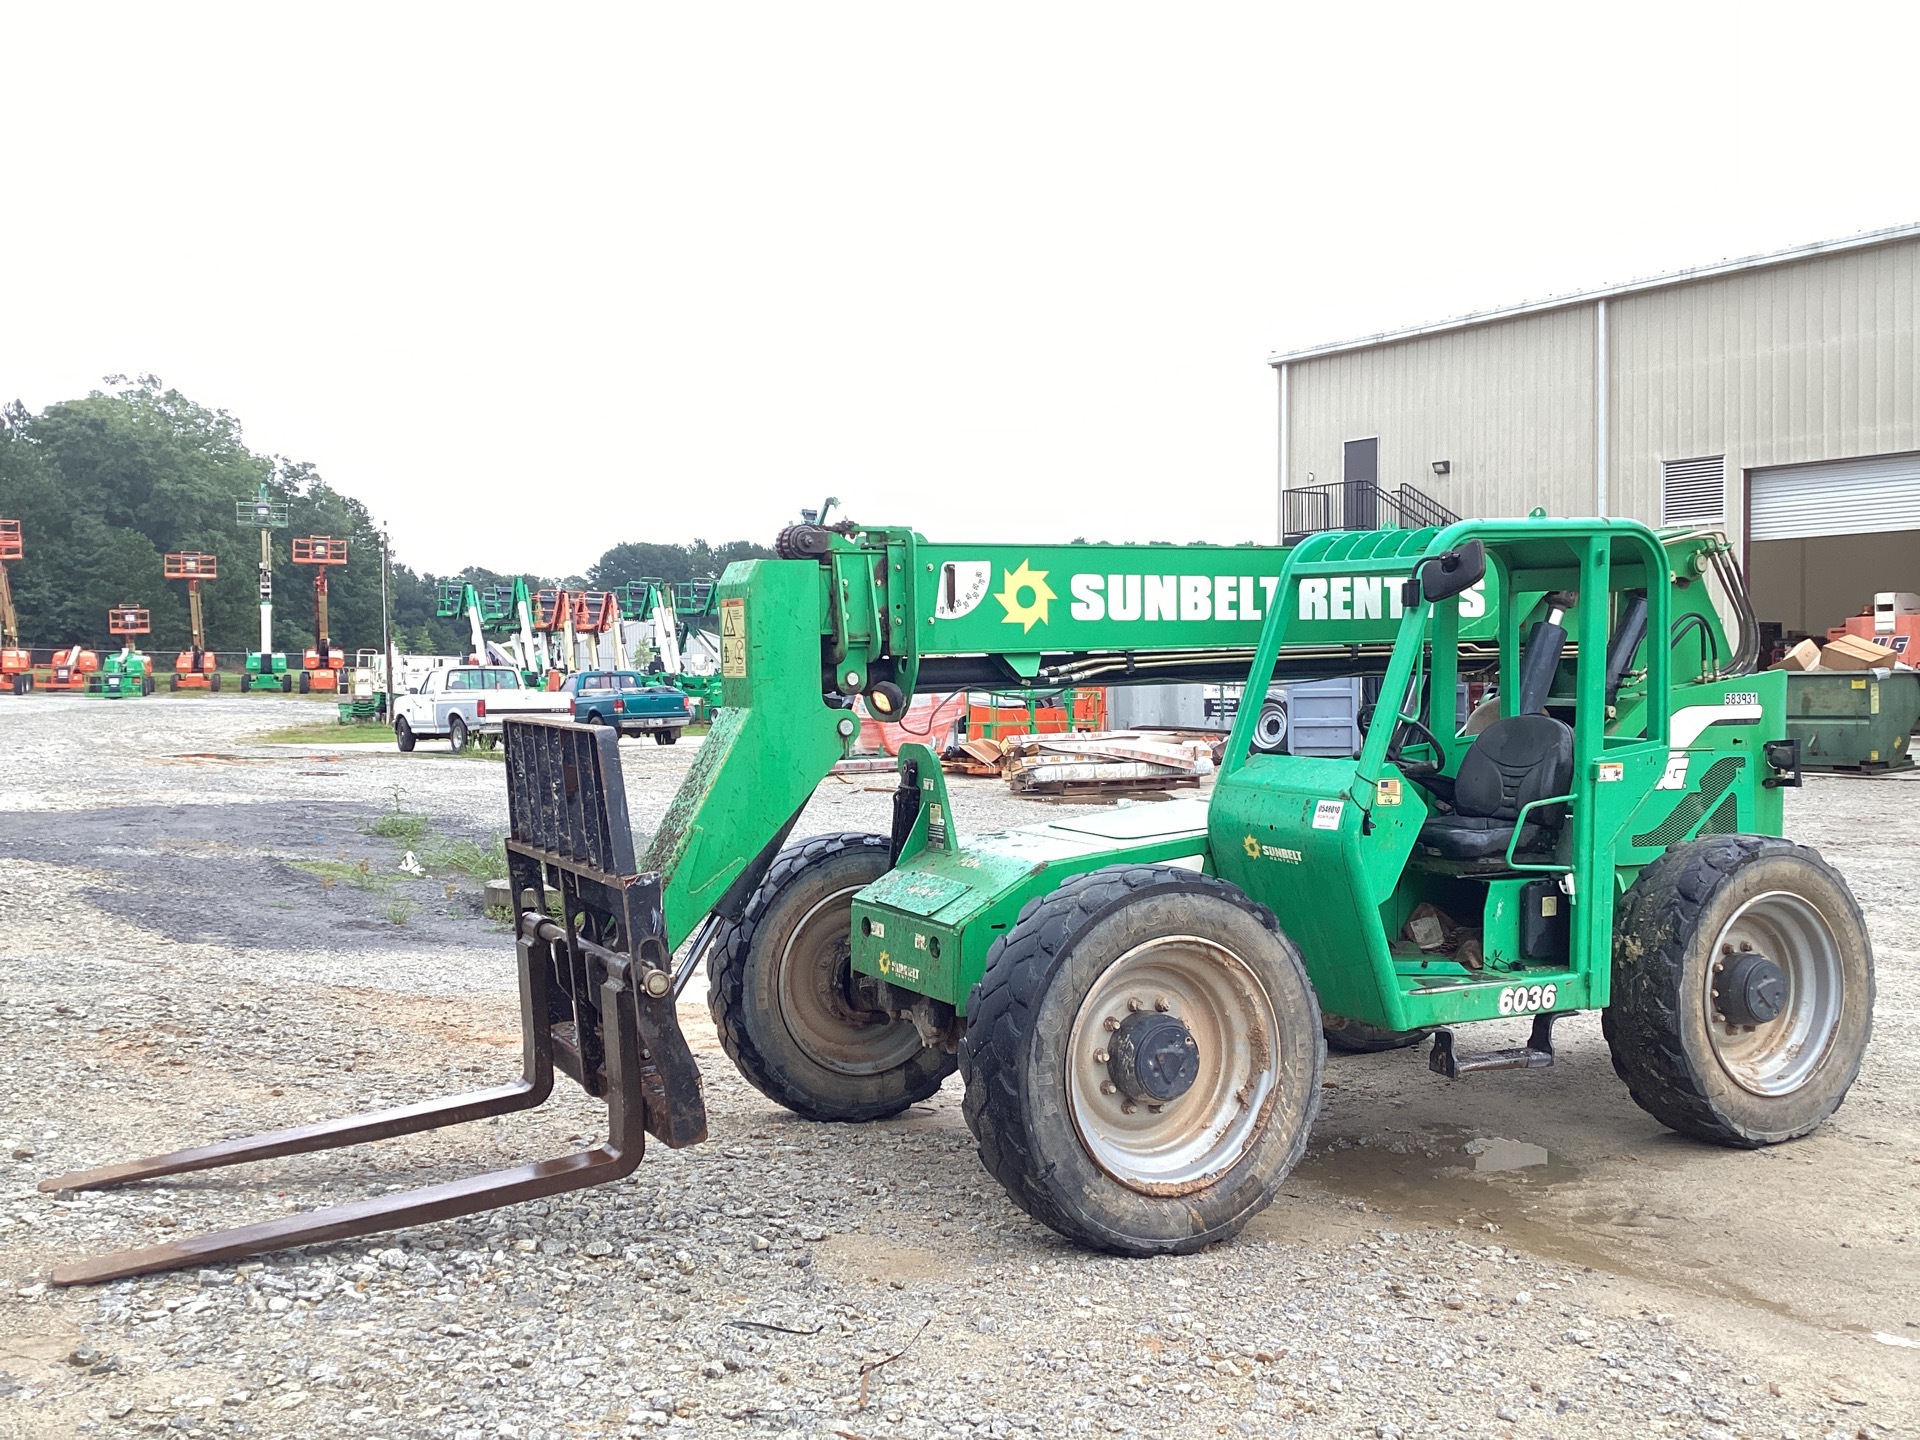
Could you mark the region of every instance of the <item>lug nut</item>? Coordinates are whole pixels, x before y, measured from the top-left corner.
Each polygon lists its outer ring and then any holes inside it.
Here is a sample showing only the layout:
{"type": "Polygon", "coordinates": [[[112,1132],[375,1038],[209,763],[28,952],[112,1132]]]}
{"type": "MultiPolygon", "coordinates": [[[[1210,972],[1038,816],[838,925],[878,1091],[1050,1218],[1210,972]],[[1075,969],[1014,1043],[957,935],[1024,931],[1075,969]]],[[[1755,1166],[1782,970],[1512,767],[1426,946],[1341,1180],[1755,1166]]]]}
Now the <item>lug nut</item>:
{"type": "Polygon", "coordinates": [[[1111,1095],[1117,1093],[1117,1087],[1113,1081],[1109,1080],[1102,1082],[1100,1089],[1102,1094],[1111,1095]]]}
{"type": "Polygon", "coordinates": [[[1122,1114],[1132,1114],[1136,1112],[1137,1106],[1131,1101],[1123,1103],[1122,1110],[1122,1114]]]}
{"type": "Polygon", "coordinates": [[[1093,1057],[1094,1062],[1098,1064],[1106,1064],[1109,1060],[1109,1054],[1107,1050],[1103,1049],[1099,1049],[1094,1052],[1093,1057]]]}
{"type": "Polygon", "coordinates": [[[1107,1017],[1102,1022],[1103,1028],[1110,1032],[1118,1030],[1121,1022],[1116,1017],[1107,1017]]]}
{"type": "Polygon", "coordinates": [[[1149,1112],[1155,1114],[1163,1113],[1164,1105],[1156,1103],[1149,1103],[1148,1108],[1149,1112]]]}
{"type": "Polygon", "coordinates": [[[1143,1003],[1136,997],[1129,997],[1127,1001],[1127,1008],[1133,1012],[1139,1012],[1144,1008],[1143,1003]]]}
{"type": "Polygon", "coordinates": [[[1169,1011],[1170,1007],[1169,1003],[1165,996],[1161,995],[1157,995],[1154,1000],[1154,1009],[1158,1012],[1165,1013],[1169,1011]]]}

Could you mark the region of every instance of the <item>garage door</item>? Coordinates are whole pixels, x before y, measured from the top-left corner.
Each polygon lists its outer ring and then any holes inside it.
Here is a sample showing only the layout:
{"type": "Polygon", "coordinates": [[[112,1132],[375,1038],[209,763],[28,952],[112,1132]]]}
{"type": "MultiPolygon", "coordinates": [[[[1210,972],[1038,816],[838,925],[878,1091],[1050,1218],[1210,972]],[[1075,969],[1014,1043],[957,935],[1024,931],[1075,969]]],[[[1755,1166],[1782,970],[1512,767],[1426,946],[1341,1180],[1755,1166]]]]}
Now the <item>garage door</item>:
{"type": "Polygon", "coordinates": [[[1751,542],[1920,529],[1920,452],[1805,465],[1752,470],[1748,524],[1751,542]]]}

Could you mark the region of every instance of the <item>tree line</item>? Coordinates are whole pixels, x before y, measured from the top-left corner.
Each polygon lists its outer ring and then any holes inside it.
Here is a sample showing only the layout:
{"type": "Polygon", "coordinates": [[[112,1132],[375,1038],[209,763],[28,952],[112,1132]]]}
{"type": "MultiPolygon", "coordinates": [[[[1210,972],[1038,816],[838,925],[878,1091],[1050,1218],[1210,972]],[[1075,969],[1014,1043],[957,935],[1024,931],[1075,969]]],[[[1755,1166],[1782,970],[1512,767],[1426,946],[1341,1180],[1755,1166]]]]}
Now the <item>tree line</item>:
{"type": "MultiPolygon", "coordinates": [[[[39,649],[81,643],[97,648],[119,648],[107,631],[107,610],[129,604],[150,610],[153,634],[139,644],[154,654],[185,648],[191,639],[185,584],[163,579],[163,555],[187,550],[218,555],[220,579],[201,589],[207,644],[218,651],[244,651],[258,646],[257,532],[236,526],[235,501],[253,501],[261,484],[289,508],[289,527],[273,531],[274,648],[295,653],[313,645],[312,569],[292,565],[290,536],[324,535],[348,540],[350,562],[329,572],[329,627],[334,644],[349,650],[381,645],[381,526],[365,504],[332,488],[311,463],[251,451],[233,414],[198,404],[149,376],[107,378],[106,389],[30,412],[17,401],[0,409],[0,517],[21,521],[25,558],[8,564],[23,643],[39,649]]],[[[641,578],[684,580],[719,574],[732,559],[772,556],[769,549],[740,541],[714,546],[697,539],[690,545],[630,542],[611,547],[580,577],[521,576],[532,589],[561,585],[607,589],[641,578]]],[[[462,653],[468,647],[466,623],[436,614],[436,587],[442,579],[483,586],[514,581],[515,576],[473,567],[445,577],[412,568],[391,555],[388,582],[395,645],[412,653],[462,653]]]]}

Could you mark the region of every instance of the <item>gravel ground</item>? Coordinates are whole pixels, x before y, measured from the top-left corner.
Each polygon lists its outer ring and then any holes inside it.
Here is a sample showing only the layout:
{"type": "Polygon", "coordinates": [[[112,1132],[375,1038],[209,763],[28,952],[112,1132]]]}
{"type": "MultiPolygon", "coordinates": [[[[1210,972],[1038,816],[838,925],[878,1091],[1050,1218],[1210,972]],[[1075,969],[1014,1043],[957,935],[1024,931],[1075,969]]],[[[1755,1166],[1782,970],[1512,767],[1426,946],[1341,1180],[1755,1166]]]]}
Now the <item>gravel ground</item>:
{"type": "MultiPolygon", "coordinates": [[[[1920,995],[1907,877],[1920,825],[1914,782],[1817,781],[1795,799],[1792,823],[1850,874],[1873,923],[1882,984],[1876,1045],[1852,1103],[1817,1138],[1753,1156],[1672,1142],[1626,1101],[1589,1021],[1570,1023],[1556,1068],[1449,1088],[1413,1052],[1335,1061],[1315,1146],[1279,1202],[1237,1242],[1188,1259],[1130,1263],[1076,1252],[1014,1210],[978,1165],[959,1112],[958,1082],[893,1122],[811,1126],[776,1108],[734,1075],[699,1004],[681,1011],[705,1074],[713,1140],[683,1153],[659,1148],[623,1183],[472,1219],[245,1264],[71,1292],[44,1286],[52,1262],[578,1149],[604,1112],[568,1086],[539,1112],[411,1139],[63,1200],[33,1189],[43,1175],[207,1139],[500,1082],[518,1069],[509,936],[481,914],[468,876],[403,877],[400,848],[362,828],[396,801],[433,817],[441,838],[488,839],[506,820],[498,762],[370,747],[260,747],[250,736],[316,714],[313,702],[269,697],[109,702],[36,695],[0,708],[0,1047],[8,1100],[0,1126],[0,1434],[508,1437],[789,1434],[813,1437],[1610,1435],[1868,1437],[1920,1433],[1920,1147],[1914,1126],[1920,995]],[[367,874],[327,884],[315,861],[367,874]]],[[[886,828],[888,776],[828,781],[796,833],[886,828]]],[[[695,747],[622,746],[636,829],[656,824],[695,747]]],[[[1061,815],[987,782],[957,783],[954,807],[970,830],[1061,815]]]]}

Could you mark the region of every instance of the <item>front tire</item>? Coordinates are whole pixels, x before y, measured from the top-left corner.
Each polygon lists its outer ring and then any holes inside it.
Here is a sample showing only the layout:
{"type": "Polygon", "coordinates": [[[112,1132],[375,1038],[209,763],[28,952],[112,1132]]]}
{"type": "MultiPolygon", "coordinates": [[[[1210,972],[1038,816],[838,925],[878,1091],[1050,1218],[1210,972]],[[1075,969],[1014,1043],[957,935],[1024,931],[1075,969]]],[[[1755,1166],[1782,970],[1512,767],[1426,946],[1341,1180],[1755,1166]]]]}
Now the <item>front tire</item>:
{"type": "Polygon", "coordinates": [[[299,675],[298,686],[299,693],[305,694],[310,693],[313,687],[313,677],[311,673],[304,671],[299,675]]]}
{"type": "Polygon", "coordinates": [[[1623,899],[1616,920],[1612,998],[1602,1020],[1615,1068],[1640,1106],[1673,1130],[1703,1140],[1750,1149],[1809,1134],[1839,1107],[1858,1073],[1871,1030],[1874,984],[1871,947],[1864,919],[1843,878],[1813,850],[1776,837],[1732,834],[1676,846],[1645,869],[1623,899]]]}
{"type": "Polygon", "coordinates": [[[966,1115],[983,1162],[1020,1208],[1080,1245],[1132,1256],[1190,1253],[1231,1237],[1268,1204],[1302,1155],[1318,1107],[1325,1054],[1317,998],[1300,956],[1269,911],[1223,880],[1170,866],[1115,866],[1073,878],[1026,907],[1016,925],[994,943],[969,1005],[969,1027],[962,1044],[966,1115]]]}
{"type": "Polygon", "coordinates": [[[417,741],[415,734],[406,718],[402,717],[396,720],[394,728],[397,748],[402,754],[414,751],[417,741]]]}
{"type": "Polygon", "coordinates": [[[222,676],[220,672],[216,671],[209,676],[209,687],[213,693],[219,693],[222,689],[222,676]]]}
{"type": "Polygon", "coordinates": [[[745,1078],[770,1099],[806,1118],[823,1121],[867,1121],[891,1116],[934,1094],[956,1065],[952,1055],[922,1045],[914,1025],[859,1005],[849,964],[852,895],[890,869],[891,842],[880,835],[845,833],[822,836],[788,848],[777,857],[737,921],[725,922],[715,944],[709,979],[709,1008],[723,1046],[745,1078]]]}
{"type": "Polygon", "coordinates": [[[450,748],[455,754],[466,753],[470,742],[469,730],[463,718],[456,714],[449,718],[448,737],[450,748]]]}

